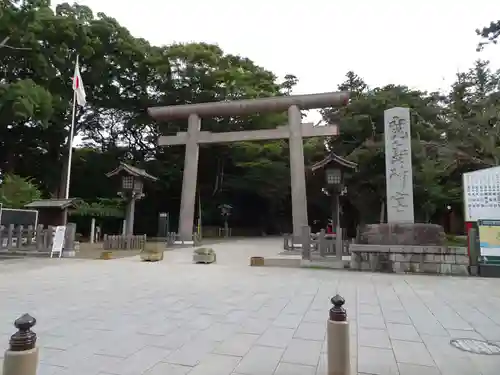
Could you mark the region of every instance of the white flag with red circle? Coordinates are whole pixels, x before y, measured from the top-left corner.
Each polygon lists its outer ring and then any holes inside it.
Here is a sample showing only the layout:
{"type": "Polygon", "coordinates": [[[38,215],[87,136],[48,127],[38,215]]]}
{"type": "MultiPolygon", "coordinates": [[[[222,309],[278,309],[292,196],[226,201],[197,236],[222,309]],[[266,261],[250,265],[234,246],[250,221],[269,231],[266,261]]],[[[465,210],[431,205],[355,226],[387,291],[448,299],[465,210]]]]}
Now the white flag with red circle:
{"type": "Polygon", "coordinates": [[[75,66],[75,70],[73,80],[73,89],[76,95],[77,102],[80,106],[84,106],[86,103],[86,95],[83,84],[82,79],[80,74],[78,60],[77,61],[75,66]]]}

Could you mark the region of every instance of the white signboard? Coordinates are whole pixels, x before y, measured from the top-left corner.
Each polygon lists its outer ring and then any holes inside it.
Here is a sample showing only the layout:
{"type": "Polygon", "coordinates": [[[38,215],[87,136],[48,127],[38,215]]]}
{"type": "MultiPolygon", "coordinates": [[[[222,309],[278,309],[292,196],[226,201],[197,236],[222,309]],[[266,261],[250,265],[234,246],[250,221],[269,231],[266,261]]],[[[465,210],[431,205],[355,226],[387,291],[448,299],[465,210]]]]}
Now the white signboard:
{"type": "Polygon", "coordinates": [[[59,258],[63,257],[62,256],[65,239],[65,236],[66,226],[57,226],[54,233],[52,247],[51,251],[50,256],[52,259],[54,253],[59,253],[59,258]]]}
{"type": "Polygon", "coordinates": [[[410,112],[408,108],[395,107],[384,111],[384,126],[385,146],[386,176],[387,206],[387,223],[414,223],[413,188],[413,182],[411,152],[410,112]]]}
{"type": "Polygon", "coordinates": [[[475,222],[479,220],[496,220],[500,219],[500,167],[494,167],[486,169],[480,170],[463,174],[464,209],[466,222],[475,222]]]}

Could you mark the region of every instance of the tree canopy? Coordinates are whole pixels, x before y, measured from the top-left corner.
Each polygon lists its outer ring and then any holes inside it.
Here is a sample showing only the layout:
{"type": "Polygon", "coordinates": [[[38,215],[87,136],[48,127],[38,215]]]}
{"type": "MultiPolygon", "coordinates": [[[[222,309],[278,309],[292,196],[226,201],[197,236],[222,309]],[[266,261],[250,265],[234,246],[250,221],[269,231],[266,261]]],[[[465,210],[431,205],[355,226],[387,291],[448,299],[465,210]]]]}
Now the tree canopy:
{"type": "Polygon", "coordinates": [[[22,209],[25,205],[41,198],[41,191],[29,179],[14,175],[9,174],[4,176],[0,186],[0,202],[4,208],[22,209]]]}
{"type": "Polygon", "coordinates": [[[496,44],[499,36],[500,36],[500,20],[496,21],[492,21],[489,25],[475,31],[483,40],[478,44],[478,52],[487,44],[491,43],[496,44]]]}
{"type": "MultiPolygon", "coordinates": [[[[292,94],[299,77],[289,74],[282,78],[246,57],[234,55],[218,46],[204,43],[185,43],[158,47],[133,35],[109,15],[93,12],[87,6],[62,4],[51,10],[49,0],[4,0],[0,9],[0,42],[8,38],[0,50],[0,170],[4,176],[18,176],[16,182],[36,185],[44,197],[63,196],[71,117],[72,77],[77,53],[88,100],[87,106],[77,108],[75,134],[78,143],[73,155],[70,196],[81,198],[76,214],[121,217],[123,210],[117,196],[117,182],[105,176],[122,161],[145,169],[160,180],[145,186],[146,197],[137,206],[136,231],[155,235],[158,212],[170,212],[175,229],[180,202],[184,151],[182,146],[156,147],[157,136],[186,130],[187,121],[166,121],[158,124],[146,114],[149,106],[209,102],[292,94]]],[[[385,221],[385,170],[383,126],[383,111],[396,105],[411,108],[415,206],[417,220],[439,222],[441,214],[451,207],[461,213],[461,174],[466,171],[499,164],[499,73],[486,61],[479,60],[469,70],[458,74],[452,86],[446,92],[427,92],[410,89],[402,83],[373,88],[352,70],[337,89],[352,91],[350,103],[342,109],[327,109],[322,112],[324,122],[340,123],[341,136],[327,140],[311,139],[305,141],[305,159],[307,166],[323,158],[331,151],[359,164],[359,171],[347,175],[346,201],[362,222],[385,221]]],[[[291,230],[289,153],[287,140],[201,146],[197,191],[205,225],[222,225],[219,205],[230,204],[233,208],[230,220],[232,226],[257,228],[272,233],[291,230]]],[[[203,119],[203,129],[215,132],[272,128],[286,123],[286,114],[257,115],[203,119]]],[[[325,220],[330,214],[328,197],[323,193],[324,182],[308,177],[309,220],[325,220]]],[[[491,42],[498,38],[499,23],[494,23],[478,33],[491,42]]]]}

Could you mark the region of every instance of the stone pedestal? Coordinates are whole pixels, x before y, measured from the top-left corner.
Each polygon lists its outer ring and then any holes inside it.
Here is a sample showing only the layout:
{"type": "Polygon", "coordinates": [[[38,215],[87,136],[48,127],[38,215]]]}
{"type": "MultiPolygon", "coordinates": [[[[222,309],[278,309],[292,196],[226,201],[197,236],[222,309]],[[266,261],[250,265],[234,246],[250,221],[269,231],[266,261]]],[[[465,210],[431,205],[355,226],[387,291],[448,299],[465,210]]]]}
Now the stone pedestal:
{"type": "Polygon", "coordinates": [[[436,224],[418,223],[401,223],[399,224],[387,223],[381,224],[368,224],[361,228],[359,244],[382,245],[397,245],[420,246],[444,246],[446,239],[445,233],[442,226],[436,224]]]}
{"type": "Polygon", "coordinates": [[[104,260],[108,260],[112,259],[112,252],[110,251],[103,251],[102,253],[101,251],[100,259],[104,260]]]}
{"type": "Polygon", "coordinates": [[[375,272],[418,273],[468,275],[467,268],[470,262],[465,248],[453,248],[446,246],[446,238],[444,230],[440,225],[420,223],[402,223],[400,224],[375,224],[367,225],[361,229],[359,243],[350,245],[351,257],[350,268],[358,270],[368,270],[375,272]]]}
{"type": "Polygon", "coordinates": [[[479,265],[479,276],[483,277],[494,278],[500,278],[500,265],[496,264],[484,264],[484,263],[479,265]]]}
{"type": "Polygon", "coordinates": [[[143,262],[144,261],[154,262],[163,260],[164,256],[164,252],[162,251],[150,251],[142,250],[140,254],[140,258],[143,262]]]}
{"type": "Polygon", "coordinates": [[[38,348],[34,348],[29,350],[23,351],[15,351],[7,350],[4,355],[3,371],[3,375],[36,375],[37,371],[38,363],[38,348]]]}
{"type": "Polygon", "coordinates": [[[350,375],[350,356],[349,352],[350,347],[349,338],[349,325],[347,321],[335,321],[327,320],[327,349],[328,371],[328,375],[350,375]]]}
{"type": "Polygon", "coordinates": [[[196,263],[205,263],[207,264],[212,263],[216,261],[216,254],[213,249],[209,248],[200,248],[193,251],[193,262],[196,263]]]}
{"type": "Polygon", "coordinates": [[[250,266],[264,266],[265,262],[265,259],[262,257],[251,257],[250,260],[250,266]]]}

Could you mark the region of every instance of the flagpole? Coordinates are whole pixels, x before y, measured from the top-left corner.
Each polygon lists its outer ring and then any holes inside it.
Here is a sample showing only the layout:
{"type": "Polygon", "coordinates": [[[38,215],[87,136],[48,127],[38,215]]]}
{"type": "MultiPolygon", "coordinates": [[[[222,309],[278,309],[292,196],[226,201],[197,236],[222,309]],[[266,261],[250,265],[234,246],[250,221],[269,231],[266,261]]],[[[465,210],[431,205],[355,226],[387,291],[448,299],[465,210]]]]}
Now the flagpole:
{"type": "MultiPolygon", "coordinates": [[[[70,181],[71,175],[72,153],[72,149],[74,133],[75,118],[76,110],[76,91],[77,90],[73,89],[74,94],[73,96],[72,113],[72,117],[69,138],[68,142],[69,146],[68,152],[67,169],[66,174],[65,195],[65,199],[69,199],[70,181]]],[[[77,54],[76,62],[76,66],[78,66],[78,56],[77,54]]]]}
{"type": "Polygon", "coordinates": [[[198,226],[197,230],[200,237],[201,239],[202,221],[201,223],[202,219],[201,202],[201,193],[200,191],[199,198],[199,208],[198,206],[199,213],[198,222],[198,226]]]}
{"type": "Polygon", "coordinates": [[[65,192],[65,199],[69,199],[70,182],[71,174],[72,155],[73,151],[72,149],[74,133],[75,118],[76,108],[76,91],[74,91],[73,99],[72,118],[71,124],[68,144],[69,144],[68,154],[67,167],[66,179],[65,192]]]}

